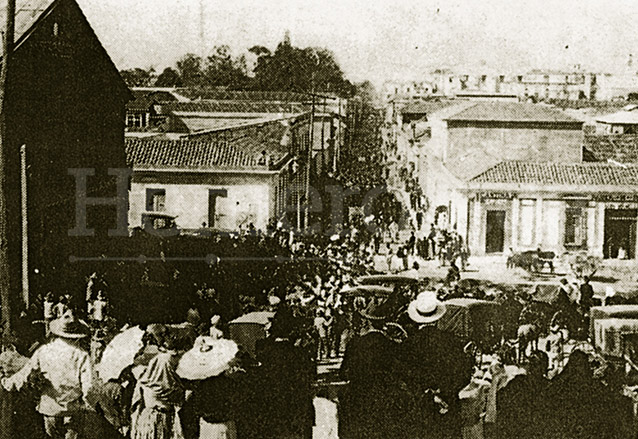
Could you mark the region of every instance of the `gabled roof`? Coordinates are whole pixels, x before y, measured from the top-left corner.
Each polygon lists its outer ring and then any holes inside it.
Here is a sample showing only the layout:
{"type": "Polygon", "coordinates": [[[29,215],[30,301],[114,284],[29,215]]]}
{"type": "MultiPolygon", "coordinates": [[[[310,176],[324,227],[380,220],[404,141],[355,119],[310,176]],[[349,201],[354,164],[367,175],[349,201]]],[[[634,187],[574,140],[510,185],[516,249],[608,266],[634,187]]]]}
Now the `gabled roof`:
{"type": "MultiPolygon", "coordinates": [[[[16,0],[15,27],[15,36],[14,40],[17,44],[24,35],[29,31],[38,20],[57,0],[16,0]]],[[[4,32],[6,24],[6,16],[7,0],[0,0],[0,28],[4,32]]]]}
{"type": "Polygon", "coordinates": [[[458,112],[451,114],[444,118],[446,121],[458,121],[471,122],[475,121],[484,122],[504,122],[527,123],[581,124],[583,123],[575,119],[558,109],[544,105],[520,102],[486,101],[477,101],[472,105],[458,112]]]}
{"type": "MultiPolygon", "coordinates": [[[[45,19],[56,7],[62,3],[62,0],[16,0],[15,21],[15,32],[14,37],[15,47],[16,51],[21,45],[37,27],[38,23],[45,19]]],[[[120,85],[123,98],[125,102],[131,99],[131,93],[124,81],[121,77],[117,68],[94,31],[76,0],[69,0],[68,4],[78,10],[81,18],[85,23],[96,44],[94,48],[101,52],[104,56],[115,79],[120,85]]],[[[0,32],[5,33],[7,4],[7,0],[0,0],[0,32]]],[[[2,46],[0,43],[0,57],[2,54],[2,46]]]]}
{"type": "Polygon", "coordinates": [[[607,163],[560,163],[538,162],[504,161],[494,166],[472,179],[470,183],[530,184],[537,185],[555,185],[581,187],[586,186],[635,186],[638,191],[638,166],[629,166],[607,163]]]}

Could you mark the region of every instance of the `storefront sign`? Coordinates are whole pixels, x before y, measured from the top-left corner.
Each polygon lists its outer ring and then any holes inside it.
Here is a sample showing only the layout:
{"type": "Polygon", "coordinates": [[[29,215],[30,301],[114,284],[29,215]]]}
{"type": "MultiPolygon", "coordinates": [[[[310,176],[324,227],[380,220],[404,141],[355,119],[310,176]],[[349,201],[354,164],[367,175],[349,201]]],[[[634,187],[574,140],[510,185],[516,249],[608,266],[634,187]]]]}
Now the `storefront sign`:
{"type": "Polygon", "coordinates": [[[513,193],[505,192],[481,192],[483,193],[478,193],[479,196],[484,199],[510,199],[514,198],[514,194],[513,193]]]}
{"type": "Polygon", "coordinates": [[[638,202],[638,194],[633,194],[611,193],[600,193],[596,194],[593,194],[592,200],[602,202],[638,202]]]}

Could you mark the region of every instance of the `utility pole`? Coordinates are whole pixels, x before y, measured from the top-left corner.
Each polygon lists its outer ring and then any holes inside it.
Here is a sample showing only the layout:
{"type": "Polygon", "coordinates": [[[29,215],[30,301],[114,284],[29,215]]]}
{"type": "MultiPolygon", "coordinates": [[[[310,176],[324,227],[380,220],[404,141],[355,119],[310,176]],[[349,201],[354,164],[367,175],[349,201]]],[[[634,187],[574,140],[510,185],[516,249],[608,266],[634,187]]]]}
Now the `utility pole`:
{"type": "Polygon", "coordinates": [[[15,18],[15,0],[8,0],[6,16],[6,32],[4,36],[4,44],[2,58],[2,65],[0,73],[0,301],[2,324],[2,330],[5,335],[12,329],[11,296],[11,275],[8,245],[9,230],[8,221],[9,217],[7,201],[7,160],[10,150],[7,139],[7,110],[6,95],[9,66],[13,55],[15,18]]]}
{"type": "Polygon", "coordinates": [[[326,113],[326,99],[324,96],[323,101],[323,106],[321,120],[321,155],[322,153],[321,162],[321,173],[325,175],[325,136],[324,132],[326,113]]]}
{"type": "Polygon", "coordinates": [[[314,123],[315,101],[314,87],[313,85],[312,99],[311,110],[309,120],[310,118],[310,125],[309,130],[310,138],[308,144],[308,154],[306,166],[306,177],[305,200],[306,205],[305,208],[304,223],[304,227],[307,231],[309,225],[310,193],[310,179],[312,156],[314,144],[314,123]]]}
{"type": "MultiPolygon", "coordinates": [[[[0,308],[0,315],[2,323],[0,330],[3,336],[9,335],[12,330],[11,295],[12,287],[11,276],[14,270],[10,270],[10,265],[8,244],[9,230],[8,221],[9,217],[7,201],[7,158],[10,150],[7,139],[7,113],[6,94],[10,61],[13,56],[16,0],[8,0],[6,12],[6,27],[3,44],[2,64],[0,72],[0,308]]],[[[13,399],[4,394],[0,401],[0,429],[5,437],[13,437],[13,399]]]]}

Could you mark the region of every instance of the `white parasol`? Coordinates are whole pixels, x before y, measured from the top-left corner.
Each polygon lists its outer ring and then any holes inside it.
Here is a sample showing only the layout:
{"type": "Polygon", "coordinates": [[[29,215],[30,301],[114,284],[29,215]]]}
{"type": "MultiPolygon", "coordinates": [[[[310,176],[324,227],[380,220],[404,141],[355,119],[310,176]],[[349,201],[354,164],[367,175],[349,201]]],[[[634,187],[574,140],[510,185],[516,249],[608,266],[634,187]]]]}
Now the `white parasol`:
{"type": "Polygon", "coordinates": [[[126,367],[133,365],[135,357],[143,347],[142,339],[144,335],[144,331],[137,326],[126,329],[116,335],[106,347],[102,355],[101,361],[98,365],[98,373],[100,378],[105,382],[112,379],[117,379],[126,367]]]}
{"type": "Polygon", "coordinates": [[[223,339],[217,339],[205,336],[200,336],[196,340],[192,349],[184,353],[178,364],[177,373],[181,378],[189,380],[201,380],[216,376],[230,369],[238,351],[238,346],[234,341],[223,339]]]}

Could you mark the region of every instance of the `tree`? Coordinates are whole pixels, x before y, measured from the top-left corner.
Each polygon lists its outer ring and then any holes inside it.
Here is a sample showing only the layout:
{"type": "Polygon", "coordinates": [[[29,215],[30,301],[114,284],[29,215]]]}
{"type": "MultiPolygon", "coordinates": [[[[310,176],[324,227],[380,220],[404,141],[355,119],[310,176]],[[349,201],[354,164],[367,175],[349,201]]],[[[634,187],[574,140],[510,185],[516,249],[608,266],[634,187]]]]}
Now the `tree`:
{"type": "Polygon", "coordinates": [[[178,72],[174,69],[170,67],[166,67],[162,72],[156,79],[155,86],[160,87],[178,87],[182,86],[182,81],[180,76],[178,72]]]}
{"type": "Polygon", "coordinates": [[[126,83],[130,87],[147,87],[152,85],[155,70],[152,67],[148,69],[136,68],[120,71],[120,74],[126,83]]]}
{"type": "Polygon", "coordinates": [[[241,88],[246,85],[249,79],[247,73],[246,60],[244,55],[237,58],[232,57],[229,46],[224,45],[214,47],[212,54],[206,59],[206,66],[203,75],[205,85],[219,87],[241,88]]]}
{"type": "Polygon", "coordinates": [[[257,62],[253,71],[256,85],[264,90],[293,91],[299,92],[322,91],[334,92],[343,95],[350,95],[352,88],[350,83],[345,77],[332,52],[323,48],[303,48],[294,47],[288,38],[284,38],[273,53],[261,46],[252,47],[249,51],[257,56],[257,62]]]}
{"type": "Polygon", "coordinates": [[[202,58],[192,53],[188,53],[178,60],[176,64],[177,69],[182,80],[183,86],[201,86],[203,77],[202,66],[202,58]]]}

